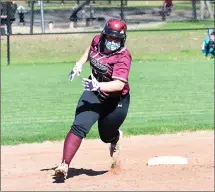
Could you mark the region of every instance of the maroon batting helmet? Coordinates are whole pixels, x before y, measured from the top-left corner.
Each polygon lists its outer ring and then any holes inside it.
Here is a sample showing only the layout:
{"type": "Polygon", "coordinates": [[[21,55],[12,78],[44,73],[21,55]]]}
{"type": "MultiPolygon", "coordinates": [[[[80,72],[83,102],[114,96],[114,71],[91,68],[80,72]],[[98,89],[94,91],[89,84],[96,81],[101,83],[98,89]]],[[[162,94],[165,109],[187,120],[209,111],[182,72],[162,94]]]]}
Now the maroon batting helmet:
{"type": "Polygon", "coordinates": [[[121,46],[124,46],[124,44],[126,40],[127,24],[126,25],[125,21],[119,19],[113,18],[107,21],[103,30],[102,33],[103,36],[108,35],[109,35],[121,38],[122,42],[121,40],[121,46]]]}

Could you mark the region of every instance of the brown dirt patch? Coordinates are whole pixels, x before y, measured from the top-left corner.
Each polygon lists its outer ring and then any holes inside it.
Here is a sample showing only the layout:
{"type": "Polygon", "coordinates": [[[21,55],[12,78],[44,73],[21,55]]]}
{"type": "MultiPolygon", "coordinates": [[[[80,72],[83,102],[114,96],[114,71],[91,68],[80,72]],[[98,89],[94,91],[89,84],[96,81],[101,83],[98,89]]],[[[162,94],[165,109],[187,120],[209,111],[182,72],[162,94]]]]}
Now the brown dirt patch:
{"type": "Polygon", "coordinates": [[[151,191],[155,190],[172,191],[180,190],[184,191],[191,190],[201,190],[205,191],[214,190],[214,132],[201,132],[154,136],[141,136],[124,138],[122,143],[121,162],[121,166],[115,170],[111,170],[111,161],[108,151],[108,145],[98,140],[84,140],[79,150],[71,164],[69,172],[69,177],[64,183],[56,183],[53,175],[54,169],[60,161],[62,152],[63,142],[46,142],[42,144],[27,144],[15,146],[2,146],[2,164],[1,168],[2,190],[18,191],[31,190],[37,191],[41,190],[44,191],[83,190],[81,191],[107,190],[120,191],[125,190],[144,191],[146,190],[151,191]],[[180,155],[188,158],[188,165],[156,166],[146,166],[148,159],[161,155],[180,155]]]}

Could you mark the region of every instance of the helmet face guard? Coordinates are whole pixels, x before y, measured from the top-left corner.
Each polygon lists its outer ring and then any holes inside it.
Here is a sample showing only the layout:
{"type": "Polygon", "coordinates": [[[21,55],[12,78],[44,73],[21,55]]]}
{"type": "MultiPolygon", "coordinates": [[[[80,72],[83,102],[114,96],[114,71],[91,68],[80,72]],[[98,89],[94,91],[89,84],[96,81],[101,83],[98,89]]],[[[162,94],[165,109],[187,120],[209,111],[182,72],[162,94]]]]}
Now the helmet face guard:
{"type": "Polygon", "coordinates": [[[103,31],[104,36],[105,35],[108,35],[118,37],[122,39],[126,38],[126,34],[124,33],[120,33],[117,31],[111,30],[107,28],[106,27],[103,31]]]}

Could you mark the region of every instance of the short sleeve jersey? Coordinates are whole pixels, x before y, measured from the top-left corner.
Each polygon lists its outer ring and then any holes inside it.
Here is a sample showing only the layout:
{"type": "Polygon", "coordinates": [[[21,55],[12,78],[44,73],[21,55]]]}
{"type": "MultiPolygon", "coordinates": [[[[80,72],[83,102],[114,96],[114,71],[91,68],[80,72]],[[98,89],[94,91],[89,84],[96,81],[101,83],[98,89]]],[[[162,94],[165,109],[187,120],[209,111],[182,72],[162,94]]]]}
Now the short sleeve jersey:
{"type": "Polygon", "coordinates": [[[113,54],[106,54],[100,53],[99,48],[99,46],[101,35],[96,35],[93,39],[91,45],[89,59],[93,75],[100,82],[107,82],[112,81],[117,79],[122,81],[125,82],[125,86],[120,94],[124,95],[128,93],[130,89],[128,81],[129,74],[131,65],[131,61],[132,59],[130,53],[126,47],[123,48],[113,54]]]}
{"type": "Polygon", "coordinates": [[[215,48],[215,44],[213,40],[212,40],[208,37],[206,37],[203,42],[202,47],[202,53],[206,56],[210,55],[208,56],[214,56],[215,48]]]}

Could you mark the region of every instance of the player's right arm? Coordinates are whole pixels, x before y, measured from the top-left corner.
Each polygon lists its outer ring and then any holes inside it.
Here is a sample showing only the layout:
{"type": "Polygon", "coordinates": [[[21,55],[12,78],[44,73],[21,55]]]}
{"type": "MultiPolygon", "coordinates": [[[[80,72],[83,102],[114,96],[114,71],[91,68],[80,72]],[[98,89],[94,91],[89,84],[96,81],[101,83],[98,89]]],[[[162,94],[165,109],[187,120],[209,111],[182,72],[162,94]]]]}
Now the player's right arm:
{"type": "Polygon", "coordinates": [[[100,37],[100,35],[96,35],[93,39],[90,46],[88,46],[83,54],[80,58],[76,63],[76,65],[80,66],[82,69],[82,67],[89,59],[91,47],[93,50],[93,46],[94,47],[98,44],[100,37]]]}
{"type": "Polygon", "coordinates": [[[88,46],[83,54],[80,58],[76,63],[76,65],[78,65],[82,66],[88,61],[89,57],[90,50],[90,46],[88,46]]]}
{"type": "Polygon", "coordinates": [[[72,70],[69,74],[68,77],[69,75],[69,80],[72,81],[73,81],[73,80],[76,75],[76,73],[79,77],[82,70],[84,64],[88,61],[89,57],[90,50],[90,46],[88,47],[87,48],[83,54],[80,58],[76,63],[72,70]]]}
{"type": "Polygon", "coordinates": [[[76,73],[79,77],[82,70],[83,66],[89,59],[91,48],[93,47],[98,43],[99,39],[99,35],[98,35],[94,37],[90,46],[88,46],[83,54],[80,58],[76,63],[74,67],[70,73],[69,74],[69,80],[72,81],[73,81],[73,80],[76,75],[76,73]]]}

